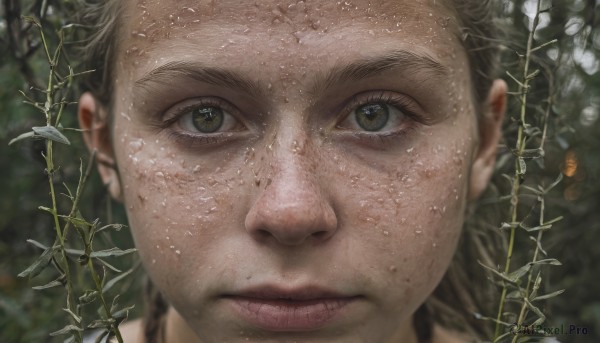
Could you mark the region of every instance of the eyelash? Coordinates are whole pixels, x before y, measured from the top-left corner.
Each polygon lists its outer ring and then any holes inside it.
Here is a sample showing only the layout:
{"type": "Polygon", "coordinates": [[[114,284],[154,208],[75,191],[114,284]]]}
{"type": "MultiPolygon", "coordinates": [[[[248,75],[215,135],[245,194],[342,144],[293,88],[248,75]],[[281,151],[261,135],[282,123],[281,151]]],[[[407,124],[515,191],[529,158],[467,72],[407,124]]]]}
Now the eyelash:
{"type": "MultiPolygon", "coordinates": [[[[406,115],[406,126],[402,128],[387,132],[381,132],[371,133],[350,131],[346,133],[363,143],[379,146],[383,146],[391,141],[395,140],[400,136],[406,135],[416,129],[419,124],[427,124],[423,116],[418,114],[419,111],[414,101],[404,96],[384,91],[380,91],[376,93],[370,92],[365,95],[361,94],[354,96],[347,104],[343,106],[341,119],[336,126],[338,129],[340,123],[350,117],[357,108],[364,105],[374,103],[384,104],[394,107],[402,113],[406,115]]],[[[233,135],[232,131],[206,134],[198,134],[190,133],[180,129],[178,130],[173,129],[168,131],[168,138],[184,146],[188,146],[192,148],[198,148],[204,146],[218,144],[232,139],[233,135]]],[[[182,117],[191,111],[203,107],[212,106],[220,108],[234,117],[236,121],[240,122],[236,115],[232,114],[238,111],[222,99],[216,98],[203,98],[192,104],[178,109],[167,117],[160,126],[164,129],[172,126],[178,122],[182,117]]]]}

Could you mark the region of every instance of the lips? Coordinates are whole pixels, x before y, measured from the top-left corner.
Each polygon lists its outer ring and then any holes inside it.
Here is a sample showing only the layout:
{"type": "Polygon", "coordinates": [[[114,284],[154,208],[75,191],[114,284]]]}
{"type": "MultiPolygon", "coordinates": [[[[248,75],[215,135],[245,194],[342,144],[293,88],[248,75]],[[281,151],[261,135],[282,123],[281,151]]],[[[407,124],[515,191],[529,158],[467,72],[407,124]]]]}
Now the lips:
{"type": "Polygon", "coordinates": [[[274,286],[263,286],[243,290],[234,294],[223,296],[238,317],[250,324],[269,331],[307,331],[316,330],[330,324],[349,310],[350,305],[358,300],[360,296],[350,296],[326,289],[312,286],[294,289],[286,289],[274,286]]]}

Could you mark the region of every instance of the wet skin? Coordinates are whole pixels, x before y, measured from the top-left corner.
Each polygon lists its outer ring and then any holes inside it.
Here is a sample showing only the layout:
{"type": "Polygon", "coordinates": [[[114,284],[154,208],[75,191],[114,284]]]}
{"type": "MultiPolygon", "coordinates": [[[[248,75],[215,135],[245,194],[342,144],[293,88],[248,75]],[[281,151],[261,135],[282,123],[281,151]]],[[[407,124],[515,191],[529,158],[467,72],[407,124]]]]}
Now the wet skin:
{"type": "Polygon", "coordinates": [[[116,162],[119,173],[103,164],[99,171],[114,195],[125,203],[137,248],[148,273],[173,306],[168,318],[168,341],[203,342],[269,341],[328,342],[416,342],[410,316],[435,288],[449,264],[459,238],[467,202],[481,192],[490,175],[502,111],[503,84],[496,83],[497,97],[492,94],[488,113],[475,114],[467,58],[459,40],[457,25],[439,1],[398,1],[304,2],[238,1],[195,1],[127,2],[118,57],[110,142],[102,141],[100,131],[107,131],[106,110],[94,103],[89,94],[82,96],[80,115],[84,127],[97,129],[85,135],[89,145],[100,149],[100,159],[116,162]],[[256,314],[241,314],[238,296],[243,290],[267,285],[290,291],[312,286],[329,289],[348,302],[337,311],[325,302],[311,307],[260,302],[244,309],[256,314]],[[284,312],[286,323],[268,319],[284,312]],[[481,116],[482,130],[478,130],[477,114],[481,116]]]}

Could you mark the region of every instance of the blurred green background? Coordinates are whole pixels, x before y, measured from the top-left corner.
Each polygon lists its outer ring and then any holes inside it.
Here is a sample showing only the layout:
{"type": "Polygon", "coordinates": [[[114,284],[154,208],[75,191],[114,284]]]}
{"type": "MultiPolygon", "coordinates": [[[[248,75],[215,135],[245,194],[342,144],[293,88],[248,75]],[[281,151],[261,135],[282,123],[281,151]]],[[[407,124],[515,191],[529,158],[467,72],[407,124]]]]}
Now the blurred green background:
{"type": "MultiPolygon", "coordinates": [[[[547,200],[547,218],[565,216],[544,238],[546,252],[562,262],[563,266],[546,269],[544,282],[549,290],[565,288],[566,292],[546,303],[543,308],[549,319],[547,326],[574,325],[587,328],[591,334],[584,336],[558,336],[560,342],[600,342],[600,247],[600,118],[600,0],[563,0],[559,1],[542,1],[542,8],[552,8],[543,14],[535,37],[538,44],[557,38],[558,43],[536,52],[534,61],[542,68],[543,76],[536,80],[529,97],[530,111],[540,118],[548,100],[552,102],[545,159],[537,161],[536,177],[548,184],[562,171],[564,179],[547,200]]],[[[60,341],[47,336],[48,332],[61,328],[66,323],[63,290],[33,291],[31,287],[52,279],[53,273],[44,273],[32,281],[17,277],[41,252],[25,241],[30,238],[49,244],[54,238],[50,218],[36,208],[49,202],[47,178],[44,172],[43,141],[24,141],[9,147],[7,142],[18,135],[44,123],[42,115],[33,108],[23,104],[18,90],[29,92],[31,87],[42,88],[48,67],[40,48],[39,35],[20,19],[20,15],[39,16],[51,37],[54,29],[68,23],[77,9],[77,1],[3,0],[0,6],[0,192],[0,342],[49,342],[60,341]]],[[[514,51],[523,51],[536,2],[531,0],[501,1],[503,13],[500,24],[510,29],[505,46],[506,69],[516,71],[520,67],[514,51]]],[[[122,207],[110,202],[95,172],[86,190],[81,212],[89,219],[99,218],[104,222],[126,222],[122,207]]],[[[67,132],[72,146],[57,148],[57,184],[75,185],[78,178],[79,155],[87,162],[87,154],[77,132],[67,132]]],[[[121,286],[122,302],[141,304],[139,297],[142,273],[138,272],[121,286]]],[[[130,234],[125,230],[110,237],[103,237],[102,244],[124,248],[132,246],[130,234]]],[[[507,144],[513,141],[510,118],[518,115],[516,99],[512,99],[506,126],[507,144]]],[[[62,123],[66,127],[76,127],[75,106],[71,106],[62,123]]],[[[77,68],[77,53],[69,46],[69,63],[77,68]]],[[[499,190],[505,188],[503,178],[497,176],[494,181],[499,190]]],[[[131,258],[116,263],[125,267],[135,262],[131,258]]],[[[517,251],[526,261],[528,250],[517,251]]],[[[505,76],[513,92],[517,86],[505,76]]],[[[142,306],[138,306],[133,315],[139,315],[142,306]]]]}

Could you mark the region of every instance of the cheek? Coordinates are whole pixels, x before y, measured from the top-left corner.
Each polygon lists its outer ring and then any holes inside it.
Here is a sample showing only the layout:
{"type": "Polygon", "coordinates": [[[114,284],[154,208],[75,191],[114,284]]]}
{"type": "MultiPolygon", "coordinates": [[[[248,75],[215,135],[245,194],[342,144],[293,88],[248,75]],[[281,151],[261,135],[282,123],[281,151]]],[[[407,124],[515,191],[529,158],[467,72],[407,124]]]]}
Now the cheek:
{"type": "Polygon", "coordinates": [[[437,144],[435,138],[428,137],[433,142],[422,146],[406,147],[401,156],[392,161],[371,164],[385,166],[376,171],[366,168],[362,170],[351,169],[349,164],[340,163],[336,180],[349,180],[345,187],[337,187],[346,190],[339,194],[344,203],[340,227],[347,228],[351,251],[356,262],[353,266],[358,272],[368,270],[373,281],[382,294],[389,294],[382,306],[389,309],[396,306],[419,305],[437,285],[451,261],[462,227],[466,202],[470,143],[468,139],[449,140],[451,144],[437,144]],[[403,290],[403,292],[389,292],[390,289],[403,290]]]}
{"type": "Polygon", "coordinates": [[[238,195],[236,190],[241,182],[245,182],[234,168],[214,168],[210,169],[206,165],[216,166],[217,164],[190,158],[184,158],[171,149],[161,147],[160,141],[149,142],[133,137],[127,137],[124,143],[126,147],[120,155],[118,161],[124,189],[124,200],[136,245],[147,270],[158,285],[164,285],[168,293],[170,280],[181,280],[181,277],[189,274],[181,271],[194,270],[197,275],[211,270],[211,256],[219,255],[217,242],[224,236],[224,227],[233,227],[233,223],[227,222],[236,216],[228,216],[234,209],[238,195]]]}

